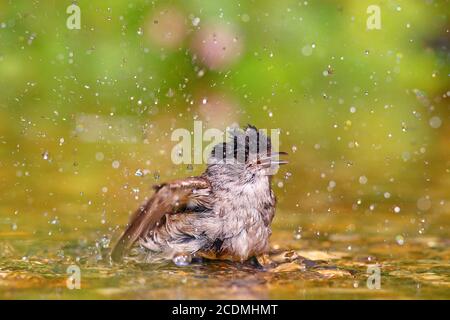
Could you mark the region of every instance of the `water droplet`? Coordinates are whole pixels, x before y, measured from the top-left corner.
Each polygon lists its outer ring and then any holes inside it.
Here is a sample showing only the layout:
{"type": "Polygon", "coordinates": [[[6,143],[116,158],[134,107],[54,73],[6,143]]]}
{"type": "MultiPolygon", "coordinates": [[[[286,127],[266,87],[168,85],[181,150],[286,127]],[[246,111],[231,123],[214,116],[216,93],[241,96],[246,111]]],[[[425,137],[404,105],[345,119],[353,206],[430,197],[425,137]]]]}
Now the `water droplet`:
{"type": "Polygon", "coordinates": [[[402,127],[402,132],[407,132],[408,129],[406,123],[404,122],[403,121],[401,125],[402,127]]]}
{"type": "Polygon", "coordinates": [[[114,169],[118,169],[120,166],[120,162],[117,160],[116,160],[112,162],[112,166],[114,169]]]}
{"type": "Polygon", "coordinates": [[[397,206],[394,207],[394,212],[397,213],[399,213],[401,210],[401,208],[397,206]]]}
{"type": "Polygon", "coordinates": [[[101,152],[97,152],[95,155],[95,157],[97,161],[102,161],[104,158],[104,154],[101,152]]]}
{"type": "Polygon", "coordinates": [[[442,124],[442,120],[437,116],[433,116],[435,117],[430,118],[429,123],[430,126],[435,129],[439,128],[442,124]]]}
{"type": "Polygon", "coordinates": [[[302,49],[301,51],[304,56],[310,56],[312,54],[313,50],[314,47],[310,45],[305,45],[302,49]]]}
{"type": "Polygon", "coordinates": [[[417,205],[418,209],[422,211],[426,211],[430,209],[431,207],[431,200],[427,197],[422,197],[417,200],[417,205]]]}
{"type": "Polygon", "coordinates": [[[410,160],[411,156],[411,154],[407,151],[406,151],[402,153],[402,158],[404,162],[405,160],[405,162],[409,160],[410,160]]]}
{"type": "Polygon", "coordinates": [[[180,253],[182,254],[177,254],[173,257],[172,261],[173,261],[175,265],[180,266],[188,266],[192,261],[192,257],[190,254],[186,253],[180,253]]]}
{"type": "Polygon", "coordinates": [[[359,179],[359,183],[362,184],[366,184],[368,180],[366,176],[360,176],[359,179]]]}
{"type": "Polygon", "coordinates": [[[330,180],[332,181],[329,181],[328,186],[331,190],[332,189],[336,187],[336,182],[334,180],[330,180]]]}
{"type": "Polygon", "coordinates": [[[300,240],[302,237],[302,229],[303,228],[299,227],[294,231],[294,239],[296,240],[300,240]]]}
{"type": "Polygon", "coordinates": [[[398,245],[403,245],[404,243],[404,237],[400,235],[397,235],[395,239],[398,245]]]}
{"type": "Polygon", "coordinates": [[[194,26],[198,26],[200,22],[201,21],[199,17],[196,17],[192,19],[192,25],[194,26]]]}
{"type": "Polygon", "coordinates": [[[104,248],[108,248],[110,243],[110,239],[106,236],[104,236],[100,238],[99,242],[98,242],[101,247],[104,248]]]}

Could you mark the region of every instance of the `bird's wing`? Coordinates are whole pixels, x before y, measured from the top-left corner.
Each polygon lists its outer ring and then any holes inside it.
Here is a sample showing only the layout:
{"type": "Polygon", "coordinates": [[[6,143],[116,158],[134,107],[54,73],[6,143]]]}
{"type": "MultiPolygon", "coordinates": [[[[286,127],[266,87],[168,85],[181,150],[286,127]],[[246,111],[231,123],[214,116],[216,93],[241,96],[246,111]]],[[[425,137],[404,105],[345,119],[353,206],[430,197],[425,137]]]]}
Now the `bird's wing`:
{"type": "Polygon", "coordinates": [[[113,261],[120,261],[125,253],[140,237],[145,235],[156,226],[159,221],[167,214],[178,212],[187,207],[190,209],[197,207],[209,208],[210,204],[209,200],[210,184],[206,179],[201,177],[191,177],[186,179],[176,180],[172,182],[159,185],[155,187],[156,192],[147,202],[141,205],[138,209],[131,217],[126,229],[115,246],[111,254],[113,261]]]}

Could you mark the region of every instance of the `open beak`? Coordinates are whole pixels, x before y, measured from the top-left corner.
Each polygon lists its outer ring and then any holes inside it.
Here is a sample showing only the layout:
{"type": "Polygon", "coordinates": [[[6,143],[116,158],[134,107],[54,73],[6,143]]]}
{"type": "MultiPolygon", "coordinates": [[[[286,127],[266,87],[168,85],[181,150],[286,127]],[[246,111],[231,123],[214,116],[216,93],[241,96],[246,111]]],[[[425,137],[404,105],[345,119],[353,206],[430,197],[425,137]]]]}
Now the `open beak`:
{"type": "Polygon", "coordinates": [[[259,160],[261,165],[266,168],[268,168],[272,166],[273,165],[281,165],[288,164],[288,161],[279,159],[279,156],[284,155],[288,155],[288,153],[286,152],[274,152],[269,155],[269,156],[262,158],[259,160]]]}

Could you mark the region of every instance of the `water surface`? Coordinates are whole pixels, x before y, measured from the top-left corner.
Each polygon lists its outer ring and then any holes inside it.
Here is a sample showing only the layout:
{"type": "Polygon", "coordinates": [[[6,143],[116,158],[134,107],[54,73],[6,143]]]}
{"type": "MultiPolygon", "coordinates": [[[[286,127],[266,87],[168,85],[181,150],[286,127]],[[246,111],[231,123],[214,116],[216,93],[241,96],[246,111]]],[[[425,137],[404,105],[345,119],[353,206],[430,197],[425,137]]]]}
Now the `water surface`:
{"type": "MultiPolygon", "coordinates": [[[[402,237],[397,236],[405,231],[413,233],[416,225],[405,226],[412,217],[407,215],[384,214],[383,218],[390,220],[380,224],[380,214],[306,214],[300,219],[303,223],[301,229],[292,229],[292,220],[298,221],[298,217],[288,212],[279,212],[275,221],[271,253],[264,268],[255,268],[252,264],[212,261],[196,262],[184,267],[177,266],[172,262],[152,264],[146,264],[129,261],[118,265],[109,263],[108,255],[111,245],[110,234],[100,232],[102,223],[97,226],[86,224],[83,228],[72,229],[69,222],[57,222],[52,235],[48,235],[49,226],[41,226],[47,232],[29,231],[24,227],[20,230],[2,231],[0,239],[0,298],[7,299],[211,299],[409,299],[450,299],[450,256],[449,241],[441,227],[443,217],[438,215],[428,219],[428,228],[435,231],[435,235],[402,237]],[[81,271],[81,289],[70,290],[66,287],[67,267],[72,264],[79,266],[81,271]],[[367,286],[368,266],[379,265],[381,274],[381,289],[371,289],[367,286]]],[[[18,219],[17,226],[26,225],[26,221],[18,219]]]]}

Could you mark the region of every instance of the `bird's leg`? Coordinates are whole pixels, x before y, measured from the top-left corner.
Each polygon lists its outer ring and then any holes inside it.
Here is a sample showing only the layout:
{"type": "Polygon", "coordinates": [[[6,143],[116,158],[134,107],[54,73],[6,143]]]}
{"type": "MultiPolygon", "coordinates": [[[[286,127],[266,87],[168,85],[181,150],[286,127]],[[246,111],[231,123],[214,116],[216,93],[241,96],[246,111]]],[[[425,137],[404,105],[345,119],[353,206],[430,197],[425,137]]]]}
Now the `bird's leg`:
{"type": "Polygon", "coordinates": [[[264,265],[262,265],[256,256],[251,256],[253,257],[250,257],[247,261],[251,266],[257,269],[265,269],[264,265]]]}

